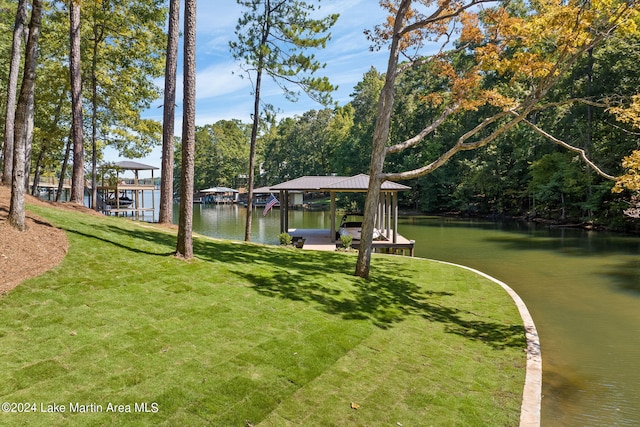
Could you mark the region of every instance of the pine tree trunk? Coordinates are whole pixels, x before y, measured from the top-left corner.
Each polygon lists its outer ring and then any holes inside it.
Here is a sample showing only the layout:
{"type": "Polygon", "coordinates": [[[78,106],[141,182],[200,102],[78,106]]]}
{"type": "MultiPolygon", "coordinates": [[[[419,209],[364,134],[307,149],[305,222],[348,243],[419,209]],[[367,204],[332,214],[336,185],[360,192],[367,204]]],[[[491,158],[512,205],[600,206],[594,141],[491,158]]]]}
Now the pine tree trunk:
{"type": "Polygon", "coordinates": [[[33,184],[31,188],[31,196],[38,196],[37,191],[39,185],[41,170],[42,161],[46,152],[46,144],[43,143],[36,161],[33,184]]]}
{"type": "Polygon", "coordinates": [[[182,147],[182,164],[180,212],[176,255],[187,259],[193,258],[192,225],[193,203],[194,171],[195,131],[195,91],[196,79],[195,72],[196,66],[195,62],[196,0],[186,0],[185,5],[184,30],[184,84],[182,147]]]}
{"type": "Polygon", "coordinates": [[[170,224],[173,220],[173,179],[174,157],[174,132],[176,87],[177,59],[179,32],[179,20],[180,0],[171,0],[170,4],[166,61],[165,74],[165,82],[163,116],[163,135],[160,196],[159,217],[159,223],[170,224]]]}
{"type": "Polygon", "coordinates": [[[257,71],[254,104],[253,121],[251,134],[249,160],[248,182],[247,199],[247,209],[245,229],[245,236],[244,240],[248,242],[251,240],[252,219],[253,205],[253,193],[255,176],[255,156],[257,136],[259,126],[260,114],[260,96],[262,72],[261,66],[259,66],[257,71]]]}
{"type": "Polygon", "coordinates": [[[8,220],[9,224],[22,231],[26,228],[24,203],[25,181],[25,150],[33,135],[34,98],[35,84],[35,75],[42,8],[42,0],[33,0],[31,19],[29,26],[29,37],[26,49],[24,74],[16,111],[16,121],[15,125],[11,199],[8,220]]]}
{"type": "Polygon", "coordinates": [[[66,146],[64,159],[62,164],[61,169],[55,201],[59,203],[64,187],[64,180],[66,175],[66,171],[68,164],[71,149],[72,141],[72,137],[70,134],[66,146]]]}
{"type": "Polygon", "coordinates": [[[93,49],[91,63],[91,102],[92,106],[91,111],[91,194],[89,207],[98,211],[97,194],[97,137],[98,119],[97,115],[98,107],[98,96],[97,67],[99,44],[102,38],[97,26],[94,27],[93,49]]]}
{"type": "Polygon", "coordinates": [[[84,149],[82,115],[82,93],[81,70],[80,43],[80,6],[77,0],[70,0],[70,72],[72,107],[72,118],[73,150],[73,167],[70,203],[84,204],[84,149]]]}
{"type": "Polygon", "coordinates": [[[10,187],[12,180],[13,159],[14,143],[14,128],[16,109],[16,102],[18,81],[20,66],[21,50],[22,38],[25,34],[25,24],[27,20],[27,0],[19,0],[14,27],[9,76],[7,84],[6,114],[5,117],[5,128],[3,144],[3,168],[2,183],[10,187]]]}

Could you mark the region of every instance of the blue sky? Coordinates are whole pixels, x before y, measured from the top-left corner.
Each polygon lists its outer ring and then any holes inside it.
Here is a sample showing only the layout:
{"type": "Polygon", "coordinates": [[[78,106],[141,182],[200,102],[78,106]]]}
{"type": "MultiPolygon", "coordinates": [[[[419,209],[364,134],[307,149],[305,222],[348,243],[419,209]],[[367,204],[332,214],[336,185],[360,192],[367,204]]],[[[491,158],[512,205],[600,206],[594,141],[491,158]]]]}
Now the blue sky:
{"type": "MultiPolygon", "coordinates": [[[[196,126],[211,124],[223,119],[238,119],[249,124],[253,101],[251,85],[248,79],[240,77],[242,71],[229,52],[229,41],[235,39],[235,27],[243,9],[234,0],[200,0],[197,5],[196,104],[196,126]]],[[[323,0],[318,12],[321,17],[331,13],[341,14],[331,31],[333,37],[325,49],[316,53],[316,57],[327,66],[317,74],[327,76],[333,84],[339,87],[332,97],[341,105],[347,104],[354,87],[372,66],[383,72],[386,68],[388,51],[371,52],[363,31],[385,21],[386,16],[376,0],[323,0]]],[[[287,101],[279,88],[270,81],[265,81],[262,93],[263,102],[272,104],[280,110],[278,117],[294,116],[322,106],[302,94],[298,102],[294,103],[287,101]]],[[[176,135],[181,133],[182,113],[181,62],[178,71],[177,109],[176,114],[176,135]]],[[[162,121],[162,100],[158,100],[144,116],[162,121]]],[[[158,146],[150,156],[137,161],[160,167],[161,150],[158,146]]],[[[111,162],[121,160],[113,150],[106,150],[104,159],[111,162]]],[[[162,87],[164,81],[158,80],[157,84],[162,87]]]]}

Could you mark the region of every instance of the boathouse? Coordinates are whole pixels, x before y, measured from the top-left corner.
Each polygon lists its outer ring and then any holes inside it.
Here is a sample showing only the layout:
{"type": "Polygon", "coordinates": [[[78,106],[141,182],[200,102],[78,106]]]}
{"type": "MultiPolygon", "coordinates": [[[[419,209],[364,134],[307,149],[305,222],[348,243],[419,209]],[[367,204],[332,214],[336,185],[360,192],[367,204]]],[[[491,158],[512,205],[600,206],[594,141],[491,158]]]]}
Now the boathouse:
{"type": "Polygon", "coordinates": [[[130,215],[137,219],[144,219],[145,215],[150,213],[152,221],[154,217],[155,196],[154,171],[160,168],[132,161],[122,161],[110,164],[106,164],[101,167],[102,176],[100,185],[97,186],[97,209],[106,215],[126,216],[130,215]],[[151,206],[145,206],[145,196],[146,192],[150,192],[151,206]],[[141,171],[150,171],[151,178],[143,178],[139,176],[141,171]],[[126,171],[133,171],[133,178],[127,178],[121,175],[126,171]]]}
{"type": "MultiPolygon", "coordinates": [[[[280,218],[280,230],[299,237],[305,238],[305,246],[317,244],[317,250],[322,245],[330,245],[335,249],[338,233],[336,207],[336,195],[339,193],[368,192],[369,176],[364,174],[353,176],[305,176],[269,187],[270,191],[278,191],[279,195],[281,213],[280,218]],[[290,229],[288,219],[289,203],[284,203],[292,192],[324,192],[330,194],[330,230],[290,229]]],[[[379,233],[380,237],[372,242],[374,250],[395,253],[408,251],[413,256],[414,241],[406,239],[398,233],[398,192],[409,190],[410,187],[390,181],[386,181],[382,184],[380,200],[376,217],[375,226],[379,233]]],[[[359,240],[354,239],[352,246],[356,248],[359,246],[359,240]]]]}

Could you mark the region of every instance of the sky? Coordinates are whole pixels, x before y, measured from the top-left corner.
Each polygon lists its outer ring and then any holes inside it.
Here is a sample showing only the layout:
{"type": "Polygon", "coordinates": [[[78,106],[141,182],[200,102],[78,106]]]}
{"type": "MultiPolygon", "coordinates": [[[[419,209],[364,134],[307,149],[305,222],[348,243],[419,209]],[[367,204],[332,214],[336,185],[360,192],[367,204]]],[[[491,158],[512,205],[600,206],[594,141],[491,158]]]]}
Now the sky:
{"type": "MultiPolygon", "coordinates": [[[[237,119],[250,124],[253,107],[252,87],[249,79],[240,77],[244,74],[229,52],[229,42],[235,39],[235,27],[243,9],[234,0],[202,0],[197,3],[196,24],[196,125],[201,126],[225,119],[237,119]]],[[[337,13],[341,16],[331,30],[332,37],[326,48],[316,53],[317,60],[326,64],[325,68],[316,72],[317,76],[327,76],[332,84],[339,87],[333,94],[334,100],[343,105],[350,101],[350,96],[355,86],[372,66],[381,71],[385,70],[389,51],[371,52],[363,31],[383,22],[387,17],[376,0],[322,0],[319,16],[337,13]]],[[[310,110],[324,108],[303,93],[297,103],[288,102],[279,87],[268,79],[263,82],[262,100],[275,106],[279,111],[277,118],[296,116],[310,110]]],[[[175,132],[178,136],[181,132],[182,120],[182,44],[179,48],[178,80],[176,102],[175,132]]],[[[161,147],[157,146],[148,157],[135,161],[159,167],[161,163],[161,147]]],[[[158,99],[143,116],[162,121],[162,99],[158,99]]],[[[111,148],[105,151],[105,161],[124,160],[111,148]]],[[[155,83],[162,88],[164,83],[162,78],[155,83]]]]}

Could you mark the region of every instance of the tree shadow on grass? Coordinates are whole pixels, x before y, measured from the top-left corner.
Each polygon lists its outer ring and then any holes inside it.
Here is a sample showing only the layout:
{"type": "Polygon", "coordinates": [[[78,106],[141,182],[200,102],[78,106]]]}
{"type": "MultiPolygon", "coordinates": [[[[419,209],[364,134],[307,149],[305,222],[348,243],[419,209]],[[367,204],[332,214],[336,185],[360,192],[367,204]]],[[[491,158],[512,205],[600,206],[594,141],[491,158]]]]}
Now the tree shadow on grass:
{"type": "MultiPolygon", "coordinates": [[[[349,255],[295,250],[281,250],[271,246],[201,238],[194,238],[194,251],[197,258],[227,270],[243,281],[261,295],[315,304],[322,311],[348,319],[368,320],[380,328],[387,329],[411,316],[418,316],[429,321],[443,323],[447,332],[485,343],[494,348],[525,347],[524,328],[520,325],[506,325],[454,307],[455,300],[453,292],[430,290],[415,283],[408,274],[400,270],[392,258],[377,258],[370,279],[366,280],[354,276],[355,257],[349,255]]],[[[62,227],[68,232],[116,246],[127,251],[155,256],[168,256],[175,252],[175,236],[154,229],[128,228],[91,223],[62,227]]]]}
{"type": "Polygon", "coordinates": [[[526,343],[523,325],[502,324],[495,321],[455,307],[455,294],[451,292],[430,290],[417,284],[399,269],[392,259],[376,259],[370,279],[366,280],[353,276],[355,257],[336,254],[302,251],[284,252],[258,246],[249,250],[240,251],[232,245],[208,242],[199,242],[198,247],[200,255],[214,249],[216,261],[224,262],[229,270],[249,283],[252,288],[261,295],[315,304],[322,311],[348,319],[369,320],[379,328],[388,329],[412,316],[418,316],[429,321],[443,323],[446,332],[462,336],[475,341],[480,341],[496,349],[512,347],[524,348],[526,343]],[[249,266],[264,262],[270,266],[270,272],[256,271],[249,266]]]}
{"type": "Polygon", "coordinates": [[[133,229],[129,230],[118,227],[107,225],[101,225],[91,224],[91,233],[86,232],[89,230],[81,230],[77,225],[73,227],[69,227],[61,226],[60,228],[66,232],[91,239],[95,239],[122,249],[136,253],[157,256],[167,256],[175,254],[175,238],[167,234],[152,230],[133,229]],[[132,240],[127,243],[121,243],[122,237],[132,240]],[[169,251],[159,251],[166,247],[169,251]]]}

